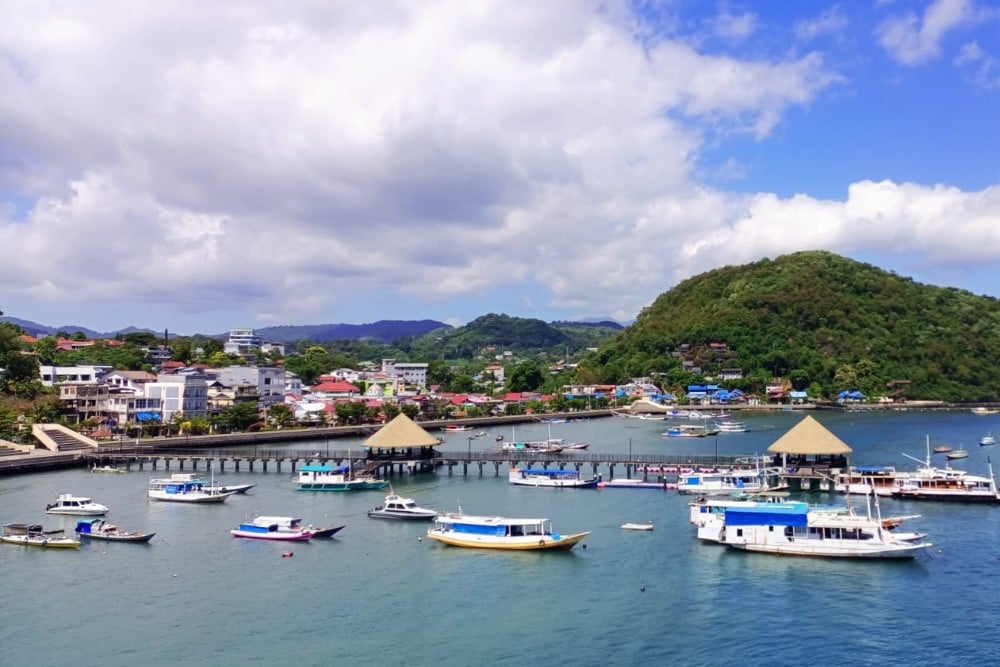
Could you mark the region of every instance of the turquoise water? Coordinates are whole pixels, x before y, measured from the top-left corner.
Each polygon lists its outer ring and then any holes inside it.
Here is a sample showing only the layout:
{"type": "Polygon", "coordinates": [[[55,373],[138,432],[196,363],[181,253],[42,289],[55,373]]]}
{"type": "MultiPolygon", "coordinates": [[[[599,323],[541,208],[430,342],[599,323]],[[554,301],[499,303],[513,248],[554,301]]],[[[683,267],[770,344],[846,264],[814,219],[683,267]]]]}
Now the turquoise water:
{"type": "MultiPolygon", "coordinates": [[[[259,484],[248,494],[211,507],[146,502],[148,471],[106,476],[79,470],[0,478],[0,522],[27,521],[72,529],[76,518],[44,515],[43,508],[60,492],[88,495],[113,508],[108,518],[124,528],[158,532],[150,545],[93,543],[73,552],[0,545],[0,586],[3,614],[0,635],[4,664],[85,665],[358,665],[389,661],[404,665],[545,664],[799,664],[813,662],[844,665],[997,664],[993,635],[1000,617],[1000,507],[883,501],[883,512],[923,514],[912,526],[929,533],[935,548],[912,562],[892,563],[798,559],[735,552],[697,542],[687,520],[687,499],[672,492],[641,490],[552,490],[515,487],[492,475],[463,477],[444,472],[393,478],[394,489],[426,506],[476,513],[551,517],[557,532],[593,531],[582,547],[567,553],[496,553],[446,547],[422,538],[427,525],[369,520],[365,510],[381,502],[382,492],[308,493],[295,491],[290,474],[231,472],[218,479],[259,484]],[[232,539],[227,531],[254,514],[293,515],[317,525],[347,525],[335,539],[298,545],[232,539]],[[621,531],[620,523],[653,520],[652,533],[621,531]]],[[[967,447],[971,456],[952,465],[985,474],[990,450],[976,444],[987,431],[1000,432],[1000,416],[975,416],[963,411],[868,415],[856,413],[814,415],[854,449],[853,463],[915,466],[902,452],[923,458],[926,441],[967,447]]],[[[612,418],[552,425],[552,436],[591,442],[590,451],[761,453],[802,416],[784,413],[749,417],[754,432],[680,441],[659,436],[665,424],[612,418]]],[[[517,426],[517,438],[546,437],[546,426],[517,426]]],[[[467,450],[466,433],[448,434],[444,449],[467,450]]],[[[497,428],[471,443],[474,449],[493,446],[497,428]]],[[[817,502],[839,498],[815,494],[817,502]]]]}

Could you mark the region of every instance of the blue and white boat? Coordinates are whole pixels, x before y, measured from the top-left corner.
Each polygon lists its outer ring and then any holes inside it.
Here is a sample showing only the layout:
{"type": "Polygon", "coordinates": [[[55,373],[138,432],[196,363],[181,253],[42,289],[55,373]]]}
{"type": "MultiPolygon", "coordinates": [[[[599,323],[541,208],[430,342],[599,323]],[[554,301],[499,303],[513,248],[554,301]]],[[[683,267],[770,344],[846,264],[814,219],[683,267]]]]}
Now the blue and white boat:
{"type": "Polygon", "coordinates": [[[265,516],[258,516],[251,521],[242,523],[236,528],[230,531],[232,536],[241,538],[283,541],[307,541],[313,537],[313,531],[302,525],[302,519],[293,517],[265,516]]]}
{"type": "Polygon", "coordinates": [[[697,471],[680,475],[677,488],[680,493],[684,494],[714,496],[729,495],[736,493],[757,493],[774,487],[768,487],[766,471],[762,469],[735,469],[716,471],[697,471]]]}
{"type": "Polygon", "coordinates": [[[742,550],[785,555],[843,558],[913,558],[916,554],[932,545],[924,540],[925,533],[896,533],[889,527],[913,516],[884,521],[880,515],[874,517],[870,510],[862,516],[847,508],[833,509],[814,509],[804,502],[777,498],[758,499],[711,500],[691,503],[691,523],[697,526],[699,539],[715,542],[742,550]]]}
{"type": "Polygon", "coordinates": [[[553,488],[596,488],[600,480],[600,476],[586,478],[577,470],[552,469],[544,468],[522,468],[514,467],[509,470],[509,483],[516,485],[553,488]]]}
{"type": "Polygon", "coordinates": [[[210,482],[200,479],[196,474],[176,473],[169,478],[150,479],[148,489],[148,497],[152,500],[201,504],[225,502],[228,497],[234,495],[236,491],[225,491],[214,485],[214,480],[210,482]]]}
{"type": "Polygon", "coordinates": [[[305,465],[300,468],[296,483],[298,490],[309,491],[334,491],[339,492],[385,488],[389,483],[385,480],[380,480],[376,478],[367,476],[355,476],[348,465],[335,467],[328,465],[305,465]]]}

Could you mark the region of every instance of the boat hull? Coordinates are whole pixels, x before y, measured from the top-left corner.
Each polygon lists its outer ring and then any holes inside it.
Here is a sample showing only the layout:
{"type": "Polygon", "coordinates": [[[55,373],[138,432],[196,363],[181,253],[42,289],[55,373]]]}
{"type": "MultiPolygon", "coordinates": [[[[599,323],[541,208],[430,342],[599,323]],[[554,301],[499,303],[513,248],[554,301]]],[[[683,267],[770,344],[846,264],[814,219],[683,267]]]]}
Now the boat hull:
{"type": "Polygon", "coordinates": [[[145,543],[149,542],[155,535],[154,533],[120,534],[114,535],[110,534],[88,533],[78,533],[79,538],[86,538],[92,540],[100,540],[118,542],[145,543]]]}
{"type": "Polygon", "coordinates": [[[0,537],[0,542],[17,545],[47,548],[77,548],[81,546],[81,542],[73,539],[64,537],[58,538],[49,538],[37,536],[27,536],[12,535],[0,537]]]}
{"type": "Polygon", "coordinates": [[[569,535],[560,535],[557,540],[549,536],[497,537],[485,535],[466,534],[432,529],[427,534],[427,538],[452,546],[470,548],[515,551],[534,551],[569,550],[591,533],[586,532],[569,535]]]}
{"type": "Polygon", "coordinates": [[[152,491],[148,491],[148,497],[152,500],[171,502],[197,504],[206,504],[221,503],[226,501],[230,495],[234,495],[236,492],[212,494],[194,493],[171,493],[152,491]]]}
{"type": "Polygon", "coordinates": [[[238,529],[233,529],[229,531],[233,537],[248,539],[266,540],[275,541],[309,541],[313,536],[312,532],[306,531],[291,533],[275,532],[263,533],[243,531],[238,529]]]}
{"type": "Polygon", "coordinates": [[[373,509],[368,512],[369,518],[377,519],[401,521],[431,521],[437,517],[437,512],[422,513],[400,512],[389,510],[373,509]]]}
{"type": "Polygon", "coordinates": [[[312,538],[331,538],[346,526],[343,525],[339,526],[312,530],[312,538]]]}

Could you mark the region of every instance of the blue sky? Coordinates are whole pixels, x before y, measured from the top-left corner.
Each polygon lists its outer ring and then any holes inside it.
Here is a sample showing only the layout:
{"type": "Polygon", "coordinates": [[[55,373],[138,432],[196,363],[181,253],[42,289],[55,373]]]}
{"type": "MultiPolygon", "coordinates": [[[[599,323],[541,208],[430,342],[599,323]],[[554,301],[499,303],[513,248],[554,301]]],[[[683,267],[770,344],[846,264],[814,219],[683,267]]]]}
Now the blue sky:
{"type": "Polygon", "coordinates": [[[813,248],[830,250],[929,283],[1000,296],[996,270],[1000,239],[1000,6],[972,0],[839,2],[561,1],[542,3],[485,1],[217,3],[0,2],[0,86],[0,307],[7,315],[57,326],[70,324],[108,331],[134,325],[182,333],[218,333],[233,327],[430,318],[460,325],[490,311],[551,320],[601,316],[626,321],[682,279],[716,268],[813,248]]]}

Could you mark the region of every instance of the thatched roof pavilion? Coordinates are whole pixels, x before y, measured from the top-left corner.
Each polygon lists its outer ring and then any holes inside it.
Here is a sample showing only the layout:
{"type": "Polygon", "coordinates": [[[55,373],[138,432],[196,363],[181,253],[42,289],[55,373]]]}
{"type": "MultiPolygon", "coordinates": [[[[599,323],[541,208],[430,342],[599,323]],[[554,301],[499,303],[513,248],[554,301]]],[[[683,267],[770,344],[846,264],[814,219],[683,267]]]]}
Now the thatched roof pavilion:
{"type": "Polygon", "coordinates": [[[364,442],[369,459],[390,459],[394,458],[419,459],[433,458],[436,454],[432,448],[440,443],[440,439],[432,435],[426,430],[404,414],[400,413],[391,421],[382,427],[364,442]]]}
{"type": "Polygon", "coordinates": [[[847,456],[853,451],[850,447],[810,415],[808,415],[777,440],[768,448],[768,452],[781,455],[786,466],[789,462],[799,463],[810,462],[838,466],[845,465],[847,456]]]}

